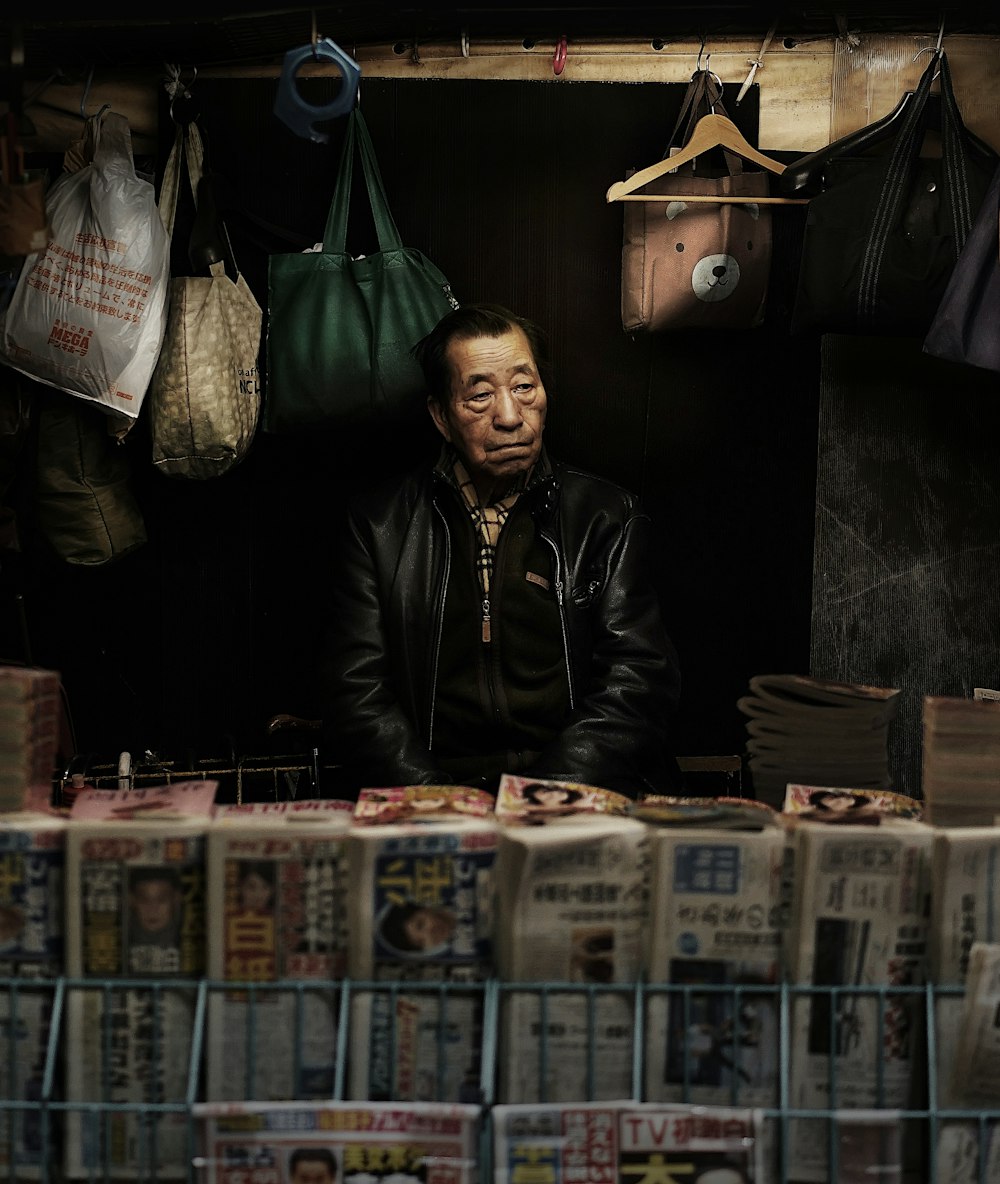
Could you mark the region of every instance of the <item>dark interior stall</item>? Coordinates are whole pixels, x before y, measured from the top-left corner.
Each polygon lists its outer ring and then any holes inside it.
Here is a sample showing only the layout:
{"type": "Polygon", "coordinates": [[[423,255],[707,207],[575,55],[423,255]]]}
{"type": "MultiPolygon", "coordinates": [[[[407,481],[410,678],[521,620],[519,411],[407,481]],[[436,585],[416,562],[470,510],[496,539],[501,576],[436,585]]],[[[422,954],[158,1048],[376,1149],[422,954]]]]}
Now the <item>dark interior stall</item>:
{"type": "MultiPolygon", "coordinates": [[[[756,329],[627,335],[620,320],[622,208],[604,201],[608,185],[662,154],[685,92],[681,84],[370,78],[362,79],[360,97],[401,236],[439,265],[460,301],[496,300],[540,322],[550,335],[554,376],[547,440],[553,454],[637,490],[657,525],[662,548],[657,582],[681,660],[685,686],[675,731],[678,754],[740,753],[745,725],[736,703],[754,673],[800,673],[903,688],[906,702],[893,741],[898,787],[919,792],[919,709],[923,694],[961,694],[998,683],[996,567],[995,376],[927,358],[910,342],[789,332],[806,213],[803,205],[775,209],[772,269],[764,323],[756,329]]],[[[142,419],[122,444],[148,543],[110,564],[89,568],[62,562],[35,526],[35,454],[27,441],[4,499],[16,516],[20,548],[0,555],[0,655],[61,670],[79,753],[106,760],[122,750],[185,762],[281,750],[288,737],[269,738],[266,722],[277,713],[317,716],[317,654],[331,569],[330,524],[347,493],[377,471],[402,471],[435,442],[433,427],[275,434],[259,431],[244,463],[211,482],[167,479],[150,466],[148,430],[142,419]]],[[[261,306],[266,308],[268,255],[307,248],[320,239],[338,166],[342,128],[335,122],[325,145],[294,136],[273,114],[274,79],[204,77],[190,84],[236,257],[261,306]]],[[[759,83],[736,108],[737,83],[726,82],[728,106],[748,141],[757,143],[759,83]]],[[[158,151],[140,162],[160,174],[173,136],[169,103],[160,93],[158,151]]],[[[372,250],[372,227],[358,222],[352,253],[372,250]]],[[[316,79],[302,91],[320,102],[337,83],[316,79]]],[[[266,399],[266,342],[259,369],[266,399]]],[[[38,403],[56,396],[36,387],[38,403]]]]}

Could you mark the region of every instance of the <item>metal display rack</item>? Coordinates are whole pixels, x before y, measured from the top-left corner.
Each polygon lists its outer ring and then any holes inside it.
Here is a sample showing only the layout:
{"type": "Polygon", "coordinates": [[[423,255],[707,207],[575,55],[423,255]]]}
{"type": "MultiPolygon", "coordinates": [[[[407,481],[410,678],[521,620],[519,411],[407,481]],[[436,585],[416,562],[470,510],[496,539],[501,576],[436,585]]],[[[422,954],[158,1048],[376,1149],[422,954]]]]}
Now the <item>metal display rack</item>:
{"type": "MultiPolygon", "coordinates": [[[[65,978],[50,980],[0,979],[0,1024],[7,1064],[0,1100],[0,1143],[6,1154],[3,1174],[10,1180],[61,1181],[64,1134],[70,1115],[77,1114],[86,1146],[108,1146],[108,1131],[118,1114],[140,1114],[139,1168],[126,1176],[98,1155],[88,1166],[86,1178],[93,1182],[126,1178],[149,1183],[166,1179],[158,1169],[158,1129],[165,1116],[184,1116],[187,1129],[187,1182],[197,1184],[200,1177],[198,1125],[192,1108],[202,1099],[208,1004],[212,992],[244,992],[249,1004],[245,1033],[245,1063],[253,1065],[258,1019],[256,1004],[270,991],[294,992],[298,1005],[289,1040],[301,1044],[304,996],[311,991],[333,992],[337,1005],[337,1050],[331,1101],[346,1100],[352,1002],[359,991],[388,994],[434,993],[440,1000],[440,1033],[445,1029],[449,1004],[457,997],[473,995],[482,1003],[479,1079],[472,1096],[436,1100],[475,1102],[484,1107],[478,1179],[485,1184],[492,1175],[490,1109],[497,1101],[498,1060],[505,998],[525,992],[537,997],[540,1010],[538,1102],[582,1102],[546,1096],[549,1014],[559,1015],[556,997],[572,994],[585,998],[591,1038],[599,999],[612,993],[630,1001],[636,1023],[632,1035],[632,1098],[642,1101],[648,1049],[646,1020],[650,1001],[660,995],[679,1000],[686,1026],[698,998],[719,991],[737,1011],[743,997],[772,996],[779,1016],[775,1104],[762,1112],[775,1125],[778,1162],[774,1184],[787,1181],[789,1125],[798,1118],[827,1120],[829,1181],[839,1181],[836,1121],[849,1113],[837,1104],[841,1093],[836,1057],[829,1058],[829,1109],[796,1109],[790,1092],[794,1001],[805,996],[828,1000],[830,1048],[835,1046],[840,1003],[864,996],[875,1001],[881,1023],[889,1007],[904,999],[916,1021],[913,1031],[920,1104],[904,1109],[874,1105],[904,1125],[911,1148],[926,1167],[912,1178],[937,1184],[937,1153],[943,1124],[954,1121],[972,1125],[978,1137],[978,1163],[967,1176],[968,1184],[987,1184],[990,1138],[1000,1118],[1000,1097],[993,1109],[944,1109],[938,1097],[936,1006],[940,1000],[962,995],[962,988],[927,985],[922,987],[711,986],[702,984],[675,984],[483,983],[331,981],[238,982],[233,981],[65,978]],[[67,1002],[73,992],[100,992],[108,997],[123,990],[149,992],[151,1001],[168,992],[191,992],[194,1019],[183,1095],[159,1096],[151,1085],[148,1096],[130,1102],[112,1101],[113,1032],[101,1032],[100,1096],[67,1101],[63,1073],[68,1060],[81,1052],[68,1046],[66,1026],[67,1002]],[[51,1013],[43,1060],[29,1076],[31,1085],[18,1087],[15,1068],[22,1026],[19,1019],[30,998],[43,996],[51,1013]],[[30,1148],[31,1168],[8,1153],[17,1138],[30,1148]]],[[[590,1038],[587,1054],[586,1091],[589,1097],[600,1097],[601,1067],[590,1038]]],[[[729,1104],[745,1106],[738,1077],[733,1075],[729,1104]]],[[[165,1055],[163,1032],[152,1033],[155,1058],[165,1055]]],[[[685,1050],[682,1094],[690,1094],[690,1062],[685,1050]]],[[[444,1079],[444,1058],[439,1039],[438,1092],[444,1079]]],[[[248,1072],[243,1092],[252,1101],[252,1074],[248,1072]]],[[[882,1084],[881,1064],[876,1066],[879,1092],[882,1084]]]]}

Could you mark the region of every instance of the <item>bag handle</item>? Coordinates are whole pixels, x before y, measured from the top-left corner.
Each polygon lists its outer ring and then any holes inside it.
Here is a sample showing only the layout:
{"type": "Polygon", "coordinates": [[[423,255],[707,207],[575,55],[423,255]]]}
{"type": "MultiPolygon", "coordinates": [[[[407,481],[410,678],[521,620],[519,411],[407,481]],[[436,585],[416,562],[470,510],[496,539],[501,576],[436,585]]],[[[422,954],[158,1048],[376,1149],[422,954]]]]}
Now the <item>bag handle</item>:
{"type": "Polygon", "coordinates": [[[347,228],[349,213],[355,150],[359,151],[380,251],[402,249],[402,241],[390,211],[384,187],[369,133],[360,109],[356,105],[349,116],[339,171],[324,233],[323,246],[325,253],[346,254],[347,228]]]}
{"type": "Polygon", "coordinates": [[[168,236],[172,237],[175,223],[177,202],[179,196],[181,165],[180,161],[182,144],[184,149],[192,200],[197,211],[197,189],[203,174],[204,160],[204,148],[200,133],[193,122],[186,125],[178,124],[177,131],[164,171],[160,194],[159,207],[160,216],[168,236]]]}
{"type": "MultiPolygon", "coordinates": [[[[682,125],[686,124],[679,146],[683,147],[688,143],[700,119],[706,114],[717,114],[730,118],[723,102],[723,88],[718,76],[707,69],[698,68],[693,75],[687,87],[682,105],[666,148],[661,158],[667,160],[671,150],[677,142],[682,125]]],[[[742,174],[743,169],[742,162],[738,154],[724,148],[723,152],[726,165],[730,175],[742,174]]]]}
{"type": "Polygon", "coordinates": [[[864,253],[858,295],[858,316],[862,321],[874,316],[881,268],[891,228],[900,219],[907,178],[914,170],[926,127],[930,89],[939,69],[941,81],[942,157],[942,199],[950,212],[956,260],[970,231],[974,214],[971,207],[966,154],[968,137],[955,97],[946,53],[942,50],[933,56],[922,76],[906,109],[891,152],[864,253]]]}

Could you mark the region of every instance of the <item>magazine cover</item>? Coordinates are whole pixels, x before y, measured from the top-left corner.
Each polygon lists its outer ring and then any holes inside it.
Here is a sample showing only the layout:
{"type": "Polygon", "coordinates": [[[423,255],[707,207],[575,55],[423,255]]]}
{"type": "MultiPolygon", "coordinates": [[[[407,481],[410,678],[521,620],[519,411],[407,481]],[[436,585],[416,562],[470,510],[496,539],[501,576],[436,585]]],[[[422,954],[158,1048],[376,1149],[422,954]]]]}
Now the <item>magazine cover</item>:
{"type": "Polygon", "coordinates": [[[620,1102],[570,1105],[544,1104],[494,1106],[491,1111],[493,1134],[493,1184],[520,1184],[525,1181],[537,1181],[541,1184],[569,1184],[573,1181],[584,1181],[588,1184],[619,1184],[618,1114],[623,1108],[634,1106],[634,1102],[620,1102]]]}
{"type": "Polygon", "coordinates": [[[783,873],[788,837],[781,827],[759,830],[659,829],[653,833],[653,886],[650,909],[648,1033],[646,1043],[646,1096],[648,1100],[774,1106],[778,1097],[779,1000],[776,989],[781,980],[783,920],[783,873]],[[711,984],[712,991],[656,992],[655,983],[675,985],[711,984]]]}
{"type": "Polygon", "coordinates": [[[476,1165],[481,1111],[478,1106],[419,1103],[290,1103],[200,1104],[193,1107],[201,1151],[202,1184],[476,1184],[476,1165]]]}
{"type": "Polygon", "coordinates": [[[31,667],[0,665],[0,807],[4,811],[19,811],[27,807],[29,794],[40,789],[51,796],[52,774],[57,758],[60,712],[60,675],[54,671],[31,667]]]}
{"type": "Polygon", "coordinates": [[[424,1101],[464,1101],[478,1096],[480,1070],[482,983],[493,971],[493,902],[497,831],[492,819],[475,821],[454,820],[439,825],[399,824],[352,828],[349,841],[351,850],[350,974],[354,980],[388,980],[451,984],[444,996],[436,989],[405,991],[355,991],[352,998],[351,1097],[424,1101]]]}
{"type": "Polygon", "coordinates": [[[902,818],[920,820],[923,816],[923,805],[918,801],[905,795],[885,790],[859,789],[797,784],[787,784],[782,810],[784,814],[832,824],[846,824],[877,825],[880,818],[902,818]]]}
{"type": "MultiPolygon", "coordinates": [[[[350,816],[340,815],[298,826],[279,815],[268,826],[257,820],[241,825],[234,819],[213,826],[208,835],[208,973],[211,980],[263,984],[289,979],[330,983],[345,976],[347,956],[347,862],[346,835],[350,816]]],[[[331,1098],[333,1093],[339,990],[319,986],[300,990],[210,990],[207,1035],[207,1095],[209,1101],[331,1098]]]]}
{"type": "Polygon", "coordinates": [[[212,815],[219,782],[212,780],[192,780],[161,785],[126,789],[100,789],[88,787],[76,794],[70,809],[70,819],[75,822],[96,821],[110,821],[201,819],[208,820],[212,815]]]}
{"type": "Polygon", "coordinates": [[[67,1112],[66,1175],[76,1177],[100,1173],[115,1179],[150,1173],[154,1164],[162,1179],[186,1175],[188,1150],[186,1114],[157,1108],[185,1102],[190,1067],[195,991],[191,981],[205,974],[204,821],[132,821],[92,823],[69,821],[66,834],[66,958],[68,975],[98,979],[93,989],[76,985],[67,992],[66,1046],[74,1051],[67,1059],[67,1101],[82,1103],[143,1103],[137,1110],[94,1114],[84,1106],[67,1112]],[[100,984],[109,979],[122,978],[122,988],[109,990],[100,984]],[[135,983],[148,978],[150,987],[135,983]]]}
{"type": "MultiPolygon", "coordinates": [[[[870,828],[796,827],[796,882],[790,938],[792,982],[821,986],[864,987],[913,987],[926,983],[932,829],[919,822],[895,821],[870,828]]],[[[793,999],[790,1101],[793,1108],[825,1110],[907,1107],[922,1069],[920,1014],[921,995],[866,993],[862,990],[797,996],[793,999]],[[837,1097],[830,1097],[830,1057],[836,1058],[837,1097]]],[[[790,1125],[790,1173],[796,1180],[826,1181],[827,1151],[823,1119],[794,1119],[790,1125]]]]}
{"type": "Polygon", "coordinates": [[[291,822],[320,820],[325,821],[332,817],[343,817],[349,820],[354,810],[354,802],[340,799],[293,799],[279,801],[224,803],[216,805],[213,814],[213,822],[246,821],[270,820],[279,817],[291,822]]]}
{"type": "Polygon", "coordinates": [[[433,823],[465,817],[487,817],[493,814],[495,802],[492,794],[480,789],[454,785],[409,785],[383,788],[364,788],[360,790],[354,813],[354,822],[358,825],[381,825],[400,822],[422,822],[433,823]]]}
{"type": "MultiPolygon", "coordinates": [[[[35,815],[9,814],[0,817],[0,977],[20,980],[17,985],[0,988],[0,1045],[5,1051],[5,1096],[29,1101],[41,1099],[55,988],[51,980],[64,972],[64,930],[63,897],[65,821],[35,815]]],[[[38,1178],[42,1165],[42,1148],[56,1138],[55,1123],[43,1130],[40,1110],[7,1111],[0,1123],[0,1172],[9,1173],[14,1164],[19,1177],[38,1178]]]]}
{"type": "Polygon", "coordinates": [[[591,813],[624,815],[630,812],[631,801],[622,795],[602,788],[561,780],[529,778],[504,773],[500,780],[496,802],[496,815],[502,822],[535,824],[549,818],[578,813],[591,813]]]}
{"type": "MultiPolygon", "coordinates": [[[[994,827],[935,827],[932,860],[934,889],[931,896],[930,970],[932,981],[941,986],[962,986],[966,984],[971,953],[975,942],[1000,942],[1000,830],[994,827]]],[[[961,994],[948,995],[942,992],[935,996],[937,1071],[938,1090],[942,1105],[948,1107],[957,1104],[952,1094],[953,1068],[958,1047],[963,1005],[961,994]]]]}
{"type": "Polygon", "coordinates": [[[497,956],[499,976],[506,982],[580,984],[575,991],[503,990],[500,1037],[500,1101],[505,1103],[598,1101],[631,1096],[635,1023],[633,985],[641,972],[649,887],[649,831],[641,822],[602,814],[576,814],[539,827],[503,826],[497,864],[497,956]]]}

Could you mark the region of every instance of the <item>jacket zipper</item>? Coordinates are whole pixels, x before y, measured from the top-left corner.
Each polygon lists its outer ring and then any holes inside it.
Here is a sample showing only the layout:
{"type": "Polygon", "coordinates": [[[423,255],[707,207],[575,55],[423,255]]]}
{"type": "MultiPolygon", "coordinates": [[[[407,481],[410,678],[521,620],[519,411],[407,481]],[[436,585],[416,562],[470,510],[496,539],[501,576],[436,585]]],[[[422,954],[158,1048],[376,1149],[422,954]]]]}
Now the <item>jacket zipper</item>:
{"type": "Polygon", "coordinates": [[[544,531],[540,531],[540,536],[551,549],[553,553],[555,578],[554,582],[563,646],[564,662],[566,671],[570,710],[575,710],[575,696],[574,683],[570,660],[568,633],[565,614],[563,573],[559,550],[554,539],[544,531]]]}
{"type": "Polygon", "coordinates": [[[437,631],[434,648],[430,693],[430,704],[427,749],[432,752],[436,703],[436,690],[441,643],[444,621],[444,612],[451,566],[451,540],[446,518],[435,497],[433,501],[434,509],[443,524],[445,543],[445,568],[439,596],[437,631]]]}

